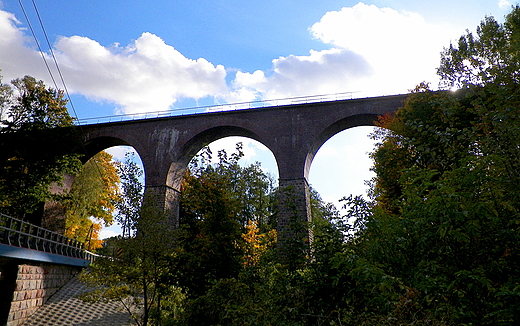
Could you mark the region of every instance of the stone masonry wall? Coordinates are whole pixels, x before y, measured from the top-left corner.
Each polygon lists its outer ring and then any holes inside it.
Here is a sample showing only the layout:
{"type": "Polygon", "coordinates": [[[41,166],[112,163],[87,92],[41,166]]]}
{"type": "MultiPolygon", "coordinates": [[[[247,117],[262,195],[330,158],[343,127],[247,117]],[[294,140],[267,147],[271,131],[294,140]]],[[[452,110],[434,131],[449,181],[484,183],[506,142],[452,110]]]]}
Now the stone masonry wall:
{"type": "Polygon", "coordinates": [[[170,187],[164,185],[162,186],[150,186],[146,187],[145,196],[144,200],[143,207],[152,207],[158,209],[159,212],[165,213],[171,224],[171,227],[175,228],[179,226],[179,202],[180,192],[170,187]]]}
{"type": "Polygon", "coordinates": [[[309,223],[311,218],[310,209],[310,193],[309,186],[305,178],[300,178],[296,179],[279,179],[279,196],[277,228],[278,236],[278,248],[281,261],[291,266],[298,266],[308,254],[309,245],[312,240],[312,235],[309,228],[309,223]]]}
{"type": "Polygon", "coordinates": [[[22,264],[18,265],[17,277],[11,304],[7,320],[7,326],[15,326],[22,325],[26,318],[30,316],[64,285],[74,277],[80,270],[79,268],[66,266],[52,265],[41,263],[33,264],[22,264]]]}
{"type": "Polygon", "coordinates": [[[305,178],[301,178],[297,179],[279,179],[279,186],[280,191],[279,196],[279,213],[278,224],[279,232],[284,231],[291,232],[290,227],[291,221],[295,219],[303,223],[310,222],[310,193],[309,186],[305,178]]]}

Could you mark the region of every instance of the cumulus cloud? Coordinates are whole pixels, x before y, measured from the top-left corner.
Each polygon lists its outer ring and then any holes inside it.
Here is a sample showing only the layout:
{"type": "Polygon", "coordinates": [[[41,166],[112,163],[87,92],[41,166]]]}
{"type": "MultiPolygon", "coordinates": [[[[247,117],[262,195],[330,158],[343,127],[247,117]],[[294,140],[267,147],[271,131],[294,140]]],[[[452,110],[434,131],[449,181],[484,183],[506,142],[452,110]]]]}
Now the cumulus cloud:
{"type": "Polygon", "coordinates": [[[99,233],[99,239],[103,239],[102,240],[112,237],[117,236],[122,234],[121,226],[117,225],[116,226],[112,226],[108,228],[103,228],[99,233]]]}
{"type": "MultiPolygon", "coordinates": [[[[106,46],[86,37],[76,36],[61,36],[53,46],[69,90],[93,100],[110,102],[119,109],[119,113],[132,113],[156,111],[168,109],[182,98],[200,99],[206,97],[213,97],[220,101],[235,102],[346,92],[360,92],[358,96],[370,96],[403,93],[423,80],[436,82],[435,69],[439,61],[439,53],[449,41],[449,33],[440,27],[427,24],[420,15],[361,3],[327,13],[309,29],[311,36],[330,45],[330,49],[318,51],[310,50],[308,55],[286,55],[272,60],[272,67],[269,71],[237,72],[229,86],[226,81],[226,69],[221,65],[216,65],[203,58],[189,59],[155,34],[144,33],[126,46],[115,44],[106,46]]],[[[5,80],[30,74],[49,83],[48,75],[41,61],[41,55],[13,15],[0,10],[0,59],[5,80]]]]}
{"type": "Polygon", "coordinates": [[[435,69],[439,65],[440,53],[444,46],[448,45],[450,32],[441,27],[426,23],[420,15],[408,12],[401,12],[388,8],[379,8],[374,5],[367,5],[361,2],[352,7],[345,7],[338,11],[327,12],[321,19],[310,28],[312,36],[333,47],[332,49],[320,51],[311,50],[309,56],[297,56],[291,55],[273,60],[272,72],[268,75],[258,70],[252,74],[238,72],[234,83],[235,89],[249,96],[253,94],[267,98],[274,98],[354,91],[361,91],[362,96],[386,95],[406,92],[422,81],[431,81],[435,87],[437,80],[435,69]]]}
{"type": "Polygon", "coordinates": [[[219,162],[217,152],[220,150],[225,150],[229,154],[236,152],[236,146],[238,142],[242,142],[243,146],[242,150],[244,155],[242,159],[248,161],[255,157],[258,153],[258,150],[262,151],[266,151],[268,150],[265,146],[258,142],[254,140],[248,138],[236,136],[233,136],[220,139],[211,143],[210,147],[213,154],[213,163],[219,162]]]}
{"type": "Polygon", "coordinates": [[[21,24],[13,14],[0,10],[0,60],[2,72],[1,73],[6,82],[16,78],[22,77],[30,72],[33,72],[42,75],[43,70],[41,67],[41,55],[33,49],[34,45],[29,38],[25,36],[24,31],[19,27],[21,24]]]}
{"type": "Polygon", "coordinates": [[[108,152],[108,153],[113,156],[113,160],[124,162],[126,154],[132,152],[136,154],[135,157],[140,158],[138,154],[133,147],[129,146],[115,146],[109,148],[104,151],[108,152]]]}
{"type": "Polygon", "coordinates": [[[379,8],[374,5],[367,5],[359,2],[357,5],[326,13],[310,30],[314,37],[333,46],[351,50],[363,56],[374,68],[376,75],[374,79],[376,87],[390,92],[405,91],[423,80],[436,81],[435,69],[438,65],[440,60],[440,53],[449,43],[452,32],[442,27],[426,23],[419,14],[408,12],[399,12],[390,8],[379,8]]]}
{"type": "Polygon", "coordinates": [[[213,142],[209,145],[213,154],[213,163],[217,163],[218,159],[217,152],[223,149],[229,154],[236,152],[236,144],[240,141],[243,145],[242,151],[244,155],[240,161],[246,166],[254,163],[258,161],[261,162],[261,169],[266,173],[276,176],[278,175],[278,170],[274,156],[270,150],[266,146],[255,140],[243,137],[237,137],[227,137],[213,142]]]}
{"type": "MultiPolygon", "coordinates": [[[[199,99],[208,96],[213,96],[226,91],[226,71],[222,65],[215,65],[202,58],[195,60],[187,58],[173,47],[167,44],[159,37],[150,33],[144,33],[125,48],[117,44],[106,47],[91,39],[79,36],[60,37],[53,47],[69,91],[81,94],[91,99],[111,102],[117,106],[121,113],[135,113],[165,110],[182,98],[199,99]]],[[[30,42],[14,15],[0,10],[0,60],[5,78],[10,79],[28,74],[32,75],[49,83],[49,79],[41,60],[41,55],[30,42]]],[[[49,55],[44,53],[48,60],[49,55]]]]}
{"type": "Polygon", "coordinates": [[[331,50],[317,51],[311,50],[309,56],[299,56],[291,55],[273,60],[273,73],[268,77],[261,71],[256,71],[251,74],[238,72],[234,81],[234,86],[240,91],[261,94],[261,96],[268,99],[334,93],[347,91],[348,85],[352,84],[355,80],[368,78],[372,73],[372,69],[368,62],[361,56],[347,49],[329,49],[331,50]]]}
{"type": "Polygon", "coordinates": [[[498,3],[499,8],[503,9],[504,8],[511,6],[510,2],[506,0],[499,0],[498,3]]]}
{"type": "Polygon", "coordinates": [[[203,58],[194,60],[184,57],[181,53],[154,34],[144,33],[128,47],[121,48],[117,44],[112,48],[107,48],[92,40],[85,37],[76,36],[60,38],[56,44],[57,57],[66,73],[66,79],[71,85],[72,90],[93,98],[111,101],[120,105],[125,113],[147,112],[167,109],[180,98],[184,97],[197,99],[218,94],[226,89],[225,79],[226,73],[224,67],[220,65],[215,66],[203,58]]]}

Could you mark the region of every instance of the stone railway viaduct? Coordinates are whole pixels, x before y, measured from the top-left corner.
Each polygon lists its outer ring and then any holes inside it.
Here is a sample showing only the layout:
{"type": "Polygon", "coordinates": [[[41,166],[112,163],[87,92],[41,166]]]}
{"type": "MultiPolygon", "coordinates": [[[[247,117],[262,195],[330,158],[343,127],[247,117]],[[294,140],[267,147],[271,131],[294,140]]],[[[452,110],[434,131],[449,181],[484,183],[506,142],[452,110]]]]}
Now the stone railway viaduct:
{"type": "Polygon", "coordinates": [[[293,235],[289,225],[292,220],[309,221],[310,216],[308,175],[312,161],[319,148],[330,138],[341,131],[358,126],[372,126],[379,115],[394,112],[405,103],[406,95],[387,96],[261,108],[218,112],[88,125],[81,126],[84,139],[84,148],[87,152],[86,159],[100,151],[112,146],[121,145],[132,146],[139,154],[144,166],[145,176],[145,200],[168,212],[174,226],[178,224],[178,206],[181,182],[189,161],[204,146],[218,139],[229,136],[243,136],[259,141],[271,150],[277,162],[279,175],[280,205],[278,220],[278,231],[281,238],[293,235]]]}
{"type": "MultiPolygon", "coordinates": [[[[308,173],[313,159],[319,148],[330,138],[337,133],[352,127],[372,125],[379,115],[394,112],[405,103],[406,95],[390,96],[239,110],[99,124],[84,125],[72,131],[79,136],[83,146],[79,146],[76,137],[71,137],[59,144],[50,144],[43,140],[31,139],[45,151],[51,148],[61,153],[82,152],[85,161],[100,151],[116,145],[130,145],[137,151],[144,165],[145,177],[145,201],[169,214],[170,224],[175,227],[179,222],[178,207],[181,181],[190,160],[204,145],[227,136],[245,136],[259,141],[271,150],[277,162],[279,175],[278,243],[282,258],[289,263],[302,257],[302,252],[284,250],[289,246],[297,245],[296,249],[307,249],[306,242],[311,236],[307,228],[301,228],[300,222],[310,221],[308,173]]],[[[21,325],[53,293],[77,273],[80,265],[71,258],[39,251],[11,243],[0,243],[0,323],[12,326],[21,325]]],[[[63,232],[63,207],[56,203],[46,202],[42,216],[34,216],[34,223],[58,232],[63,232]]],[[[6,150],[16,149],[16,138],[2,142],[8,145],[6,150]]],[[[64,180],[65,187],[71,187],[73,180],[71,176],[64,180]]],[[[20,230],[4,230],[4,241],[7,232],[17,235],[20,230]]],[[[77,258],[80,264],[86,264],[86,260],[77,258]]],[[[62,187],[55,187],[53,191],[61,191],[62,187]]],[[[64,132],[72,136],[68,127],[64,132]]]]}

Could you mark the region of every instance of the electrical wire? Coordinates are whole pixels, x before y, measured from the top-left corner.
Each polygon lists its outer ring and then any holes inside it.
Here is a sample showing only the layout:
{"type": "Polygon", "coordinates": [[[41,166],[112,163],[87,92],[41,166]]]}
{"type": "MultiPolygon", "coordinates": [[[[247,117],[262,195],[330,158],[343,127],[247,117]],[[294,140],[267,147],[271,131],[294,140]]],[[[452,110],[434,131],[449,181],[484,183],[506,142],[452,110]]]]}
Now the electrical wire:
{"type": "Polygon", "coordinates": [[[19,3],[23,13],[25,17],[32,34],[40,53],[43,60],[51,78],[56,89],[58,89],[58,87],[51,70],[48,64],[41,46],[36,35],[28,16],[24,6],[23,5],[22,0],[18,0],[19,3]]]}
{"type": "MultiPolygon", "coordinates": [[[[57,60],[49,40],[40,15],[35,0],[32,0],[33,5],[41,27],[46,41],[56,67],[59,76],[62,83],[69,102],[73,111],[76,120],[79,120],[75,107],[69,93],[60,68],[59,67],[57,60]]],[[[57,85],[55,89],[58,89],[57,85]]],[[[54,82],[54,77],[53,80],[54,82]]]]}
{"type": "MultiPolygon", "coordinates": [[[[62,73],[55,55],[51,45],[37,6],[35,0],[32,0],[32,3],[37,16],[44,36],[46,41],[57,71],[64,89],[67,99],[71,106],[76,121],[79,121],[79,118],[73,102],[71,98],[62,73]]],[[[35,32],[30,21],[26,11],[23,5],[22,0],[19,0],[20,7],[21,7],[29,27],[31,31],[40,52],[43,60],[51,77],[51,78],[57,91],[59,89],[52,72],[48,64],[35,32]]],[[[86,138],[82,126],[77,126],[81,135],[81,139],[84,139],[86,138]]],[[[96,167],[99,174],[100,179],[103,180],[103,175],[98,164],[94,164],[96,167]]],[[[82,140],[80,142],[84,153],[88,155],[85,145],[82,140]]]]}

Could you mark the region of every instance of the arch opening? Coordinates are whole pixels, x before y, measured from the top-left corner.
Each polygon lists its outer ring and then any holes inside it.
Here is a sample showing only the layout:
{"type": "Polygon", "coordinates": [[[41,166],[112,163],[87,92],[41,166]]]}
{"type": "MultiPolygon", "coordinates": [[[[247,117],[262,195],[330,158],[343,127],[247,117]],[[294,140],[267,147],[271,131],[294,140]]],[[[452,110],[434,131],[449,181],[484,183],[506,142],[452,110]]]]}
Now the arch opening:
{"type": "Polygon", "coordinates": [[[243,144],[243,148],[242,148],[244,155],[240,161],[241,165],[246,166],[256,162],[260,162],[262,169],[265,173],[270,174],[276,181],[278,178],[278,169],[276,159],[270,149],[257,140],[248,137],[240,136],[226,136],[213,141],[210,143],[201,147],[196,155],[201,154],[204,147],[209,147],[213,154],[213,163],[218,162],[218,156],[217,154],[219,150],[224,150],[229,154],[236,151],[236,144],[240,142],[243,144]]]}
{"type": "MultiPolygon", "coordinates": [[[[144,186],[144,172],[143,163],[139,154],[133,147],[118,139],[114,138],[103,137],[87,143],[85,147],[87,154],[84,160],[83,171],[86,171],[87,175],[77,175],[71,183],[71,190],[77,193],[72,195],[77,197],[78,205],[87,205],[88,203],[80,201],[88,201],[88,194],[99,192],[99,186],[112,187],[112,189],[107,189],[111,195],[116,191],[121,192],[121,181],[114,184],[114,180],[110,181],[113,177],[119,179],[118,170],[115,165],[129,160],[137,165],[143,172],[139,179],[140,183],[144,186]],[[108,180],[102,185],[99,184],[101,178],[108,180]],[[83,185],[77,183],[79,182],[83,183],[83,185]],[[93,165],[97,162],[97,166],[93,165]]],[[[75,221],[68,221],[66,231],[68,235],[82,241],[86,241],[87,246],[97,241],[122,234],[122,228],[115,217],[118,209],[114,207],[110,213],[112,224],[105,225],[104,219],[97,219],[92,215],[88,217],[91,222],[90,227],[89,234],[86,235],[79,232],[71,232],[71,227],[70,223],[75,221]]],[[[106,216],[104,211],[110,210],[111,204],[107,203],[98,213],[101,216],[106,216]]],[[[79,227],[85,228],[88,221],[84,219],[81,221],[76,221],[79,227]]],[[[67,214],[67,219],[76,218],[80,216],[70,216],[70,210],[67,214]]],[[[81,212],[78,214],[85,214],[85,212],[81,212]]],[[[98,242],[94,247],[99,246],[98,242]]],[[[103,199],[108,201],[108,197],[103,199]]]]}
{"type": "Polygon", "coordinates": [[[99,137],[92,139],[85,143],[81,151],[86,156],[81,160],[85,163],[92,157],[96,154],[102,151],[110,148],[122,146],[123,147],[129,147],[134,148],[130,144],[123,140],[118,138],[112,137],[103,137],[99,137]]]}
{"type": "Polygon", "coordinates": [[[309,174],[309,181],[311,185],[321,196],[324,201],[332,203],[341,211],[342,204],[338,201],[343,197],[351,195],[355,196],[362,195],[367,198],[368,185],[365,183],[371,179],[376,175],[371,170],[372,162],[368,154],[374,150],[375,141],[369,138],[369,135],[374,132],[377,127],[369,126],[358,126],[341,131],[329,138],[318,150],[313,159],[309,174]]]}
{"type": "MultiPolygon", "coordinates": [[[[194,157],[199,165],[188,167],[195,176],[205,176],[202,180],[212,180],[217,182],[232,201],[236,211],[236,219],[244,228],[248,225],[249,221],[256,222],[258,227],[264,229],[272,227],[276,224],[272,210],[272,197],[278,182],[278,175],[277,164],[273,153],[265,146],[253,139],[240,136],[230,136],[221,138],[212,142],[201,148],[194,157]],[[228,158],[223,161],[224,165],[218,167],[218,174],[214,174],[211,170],[205,170],[208,165],[217,165],[221,162],[219,153],[222,149],[226,152],[228,158]],[[232,165],[227,166],[226,162],[233,163],[232,155],[237,153],[236,143],[242,143],[241,151],[243,155],[237,162],[240,168],[236,168],[232,165]],[[210,149],[211,159],[207,156],[206,147],[210,149]],[[200,160],[201,155],[206,160],[203,164],[200,160]]],[[[195,194],[188,188],[183,189],[183,194],[189,198],[195,194]]],[[[188,198],[188,207],[192,207],[192,214],[197,211],[195,206],[190,206],[188,198]]],[[[198,218],[203,218],[203,214],[198,218]]],[[[178,222],[183,223],[182,219],[178,222]]]]}
{"type": "Polygon", "coordinates": [[[242,142],[245,149],[245,156],[240,162],[247,162],[249,157],[254,153],[270,153],[270,156],[265,154],[259,156],[261,164],[265,158],[266,165],[272,174],[278,177],[278,166],[271,150],[266,146],[260,142],[260,137],[250,130],[241,127],[231,126],[220,126],[206,130],[187,141],[181,149],[177,161],[171,164],[168,172],[167,185],[174,189],[180,189],[180,185],[185,172],[191,160],[203,150],[206,146],[210,147],[217,157],[218,150],[223,149],[230,153],[235,151],[236,142],[242,142]]]}

